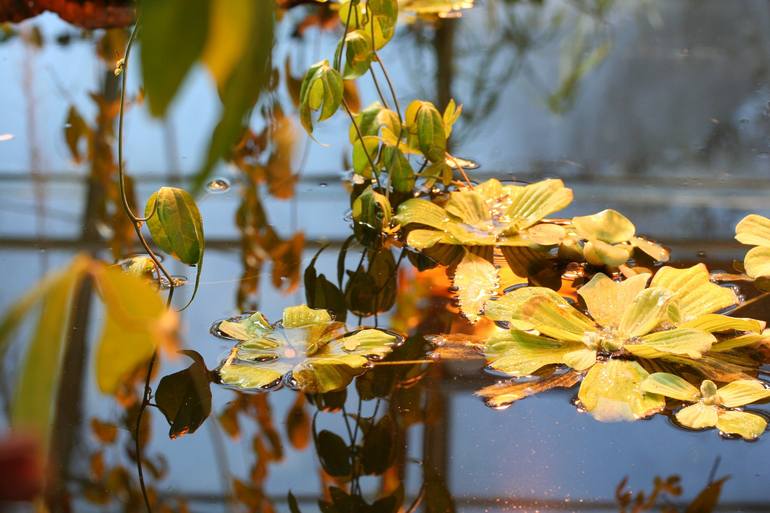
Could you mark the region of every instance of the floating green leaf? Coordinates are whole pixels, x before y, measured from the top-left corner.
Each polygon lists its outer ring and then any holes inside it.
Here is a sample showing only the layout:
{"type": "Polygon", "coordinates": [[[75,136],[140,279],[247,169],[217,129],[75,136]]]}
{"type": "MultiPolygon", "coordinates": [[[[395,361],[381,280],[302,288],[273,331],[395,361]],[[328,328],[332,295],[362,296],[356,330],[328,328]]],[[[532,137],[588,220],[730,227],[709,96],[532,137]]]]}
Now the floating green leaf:
{"type": "Polygon", "coordinates": [[[471,252],[467,252],[456,269],[453,280],[454,286],[457,290],[457,296],[462,312],[471,323],[477,322],[487,302],[497,291],[499,283],[499,277],[497,269],[494,265],[485,259],[471,252]]]}
{"type": "Polygon", "coordinates": [[[660,372],[652,374],[645,379],[642,383],[642,389],[646,392],[661,395],[679,400],[691,402],[698,400],[700,396],[700,390],[679,376],[673,374],[660,372]]]}
{"type": "MultiPolygon", "coordinates": [[[[370,360],[380,360],[401,340],[394,335],[379,330],[363,329],[346,334],[344,324],[332,320],[328,312],[324,310],[311,309],[304,305],[285,309],[282,322],[268,330],[256,332],[254,337],[244,338],[245,329],[233,328],[233,324],[219,324],[219,331],[239,341],[226,361],[220,366],[219,375],[223,384],[246,389],[270,388],[280,385],[280,380],[290,372],[290,384],[308,393],[325,393],[343,389],[358,375],[362,374],[370,365],[370,360]]],[[[245,323],[248,319],[239,322],[245,323]]]]}
{"type": "Polygon", "coordinates": [[[636,362],[613,359],[605,362],[599,362],[591,368],[581,384],[578,397],[582,406],[598,420],[606,422],[617,421],[630,421],[647,417],[663,409],[665,402],[662,396],[645,392],[642,388],[642,384],[649,374],[636,362]]]}
{"type": "Polygon", "coordinates": [[[663,288],[672,292],[675,300],[679,307],[683,323],[692,320],[702,315],[708,314],[738,303],[738,298],[732,289],[720,286],[711,282],[707,267],[703,264],[698,264],[692,267],[684,269],[678,269],[666,266],[657,271],[651,282],[650,286],[663,288]]]}
{"type": "Polygon", "coordinates": [[[570,353],[584,350],[583,344],[571,342],[563,342],[530,334],[519,330],[512,330],[508,331],[502,331],[492,336],[486,345],[485,350],[488,365],[493,369],[506,374],[517,377],[532,375],[541,368],[547,365],[564,363],[570,353]]]}
{"type": "Polygon", "coordinates": [[[574,217],[572,222],[579,236],[588,240],[597,239],[610,244],[615,244],[630,240],[635,234],[635,228],[631,221],[617,211],[610,209],[606,209],[594,215],[574,217]]]}

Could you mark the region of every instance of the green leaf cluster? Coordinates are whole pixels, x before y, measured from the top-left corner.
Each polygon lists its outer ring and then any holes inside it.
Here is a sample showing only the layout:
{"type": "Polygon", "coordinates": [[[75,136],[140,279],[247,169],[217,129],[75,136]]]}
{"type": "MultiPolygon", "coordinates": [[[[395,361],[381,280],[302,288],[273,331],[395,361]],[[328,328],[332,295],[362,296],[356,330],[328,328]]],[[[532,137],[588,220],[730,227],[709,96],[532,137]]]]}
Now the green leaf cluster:
{"type": "Polygon", "coordinates": [[[285,382],[292,386],[309,393],[326,393],[344,389],[354,378],[367,370],[373,360],[383,359],[401,339],[397,336],[378,329],[364,329],[348,332],[343,323],[334,321],[327,311],[301,305],[284,309],[281,323],[269,325],[262,314],[256,313],[247,318],[236,321],[221,321],[217,330],[238,342],[218,370],[221,383],[238,389],[261,390],[276,388],[285,382]]]}

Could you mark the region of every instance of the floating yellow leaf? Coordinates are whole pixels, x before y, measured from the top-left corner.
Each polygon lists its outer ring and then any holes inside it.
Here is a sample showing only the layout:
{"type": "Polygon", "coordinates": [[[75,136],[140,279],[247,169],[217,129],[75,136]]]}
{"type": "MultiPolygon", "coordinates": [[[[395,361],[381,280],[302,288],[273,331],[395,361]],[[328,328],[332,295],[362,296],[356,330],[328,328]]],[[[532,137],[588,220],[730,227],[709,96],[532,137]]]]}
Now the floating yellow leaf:
{"type": "Polygon", "coordinates": [[[642,382],[650,375],[636,362],[613,359],[605,362],[597,362],[589,371],[581,385],[578,397],[583,408],[598,420],[606,422],[621,421],[630,421],[647,417],[663,409],[665,402],[661,395],[646,393],[641,386],[642,382]]]}
{"type": "Polygon", "coordinates": [[[654,275],[650,287],[660,287],[671,291],[678,304],[684,323],[702,315],[715,312],[719,310],[738,303],[738,298],[732,289],[720,286],[710,281],[709,273],[705,265],[701,263],[687,269],[678,269],[671,267],[663,267],[654,275]]]}
{"type": "Polygon", "coordinates": [[[616,281],[601,273],[597,273],[590,281],[578,289],[578,293],[584,300],[591,316],[601,325],[608,328],[617,328],[621,321],[627,308],[638,294],[644,289],[651,274],[639,274],[622,281],[616,281]]]}
{"type": "Polygon", "coordinates": [[[739,435],[745,439],[750,440],[758,438],[767,429],[767,421],[761,416],[746,412],[736,411],[723,411],[719,413],[716,425],[717,429],[722,433],[739,435]]]}
{"type": "Polygon", "coordinates": [[[457,289],[457,296],[462,312],[471,323],[478,321],[488,300],[495,294],[498,288],[499,277],[496,267],[485,259],[468,251],[456,269],[452,285],[457,289]]]}
{"type": "Polygon", "coordinates": [[[642,383],[642,389],[647,392],[661,395],[683,401],[694,402],[700,398],[700,390],[684,379],[676,375],[663,372],[659,372],[649,375],[642,383]]]}

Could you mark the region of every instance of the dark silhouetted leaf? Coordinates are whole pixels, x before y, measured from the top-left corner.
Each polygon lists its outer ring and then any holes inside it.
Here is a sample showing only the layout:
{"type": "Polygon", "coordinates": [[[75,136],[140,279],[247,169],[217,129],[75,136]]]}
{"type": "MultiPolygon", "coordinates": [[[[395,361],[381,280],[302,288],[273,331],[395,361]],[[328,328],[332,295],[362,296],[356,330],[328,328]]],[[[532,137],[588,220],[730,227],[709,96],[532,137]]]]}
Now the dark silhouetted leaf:
{"type": "Polygon", "coordinates": [[[205,420],[211,412],[211,392],[209,386],[209,373],[201,356],[196,351],[181,351],[186,355],[193,359],[194,363],[186,369],[166,376],[161,379],[155,394],[156,403],[166,418],[170,425],[169,435],[172,439],[195,431],[205,420]]]}
{"type": "Polygon", "coordinates": [[[684,513],[711,513],[716,511],[720,496],[723,484],[729,479],[729,475],[718,480],[709,483],[688,506],[684,513]]]}
{"type": "Polygon", "coordinates": [[[378,475],[383,473],[392,464],[395,453],[394,454],[396,431],[393,422],[389,415],[385,415],[378,421],[371,428],[365,435],[361,456],[363,468],[365,473],[378,475]]]}
{"type": "Polygon", "coordinates": [[[318,435],[316,439],[316,449],[321,463],[325,471],[332,476],[337,477],[341,477],[350,475],[352,471],[350,459],[350,450],[342,438],[335,434],[327,430],[322,430],[318,435]]]}
{"type": "Polygon", "coordinates": [[[298,503],[295,497],[292,493],[293,492],[289,491],[287,499],[290,510],[290,513],[301,513],[298,503]]]}

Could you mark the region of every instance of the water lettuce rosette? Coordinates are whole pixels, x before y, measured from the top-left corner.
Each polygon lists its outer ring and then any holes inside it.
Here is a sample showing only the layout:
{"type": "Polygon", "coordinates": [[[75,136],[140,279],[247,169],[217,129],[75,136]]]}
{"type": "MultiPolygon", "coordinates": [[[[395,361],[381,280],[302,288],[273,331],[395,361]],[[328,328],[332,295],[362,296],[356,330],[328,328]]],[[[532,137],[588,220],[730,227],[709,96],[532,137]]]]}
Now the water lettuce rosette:
{"type": "Polygon", "coordinates": [[[351,332],[347,331],[344,323],[334,321],[328,311],[300,305],[286,308],[283,313],[282,321],[273,325],[259,312],[237,321],[222,321],[217,326],[218,332],[238,342],[218,370],[222,384],[245,390],[263,390],[276,388],[285,382],[307,393],[324,393],[343,389],[357,376],[365,372],[373,361],[382,359],[401,341],[400,337],[378,329],[361,329],[351,332]]]}
{"type": "Polygon", "coordinates": [[[566,207],[572,200],[572,190],[565,187],[561,180],[549,179],[527,185],[504,185],[496,179],[491,179],[471,188],[465,188],[451,193],[443,206],[418,197],[408,200],[399,206],[395,220],[406,229],[406,243],[447,265],[457,265],[454,282],[463,312],[471,321],[477,320],[486,302],[496,291],[499,278],[497,270],[492,263],[494,249],[499,248],[507,259],[511,248],[540,248],[559,244],[565,235],[565,228],[559,224],[543,222],[545,217],[566,207]]]}
{"type": "Polygon", "coordinates": [[[584,374],[578,396],[581,406],[599,420],[631,420],[645,417],[661,410],[666,403],[661,395],[645,391],[640,384],[649,376],[648,369],[669,365],[687,365],[701,372],[720,371],[720,357],[730,358],[735,350],[761,342],[764,323],[758,320],[737,318],[715,313],[739,302],[734,290],[711,283],[706,266],[699,264],[688,269],[661,268],[651,280],[649,274],[639,274],[619,282],[599,273],[577,291],[585,303],[586,314],[552,290],[539,287],[520,288],[488,304],[486,315],[494,320],[510,322],[511,329],[499,329],[489,339],[484,349],[489,367],[504,374],[516,377],[530,376],[546,366],[562,365],[584,374]]]}
{"type": "Polygon", "coordinates": [[[704,380],[698,388],[681,377],[670,373],[658,372],[650,375],[642,383],[642,389],[646,392],[657,394],[686,403],[693,403],[675,412],[675,419],[684,426],[694,429],[718,428],[723,434],[738,435],[748,440],[756,439],[766,430],[767,422],[765,418],[759,415],[737,409],[749,404],[770,398],[770,390],[761,381],[752,379],[737,380],[720,387],[710,380],[704,380]]]}

